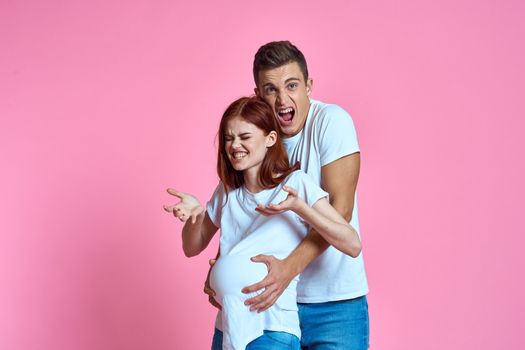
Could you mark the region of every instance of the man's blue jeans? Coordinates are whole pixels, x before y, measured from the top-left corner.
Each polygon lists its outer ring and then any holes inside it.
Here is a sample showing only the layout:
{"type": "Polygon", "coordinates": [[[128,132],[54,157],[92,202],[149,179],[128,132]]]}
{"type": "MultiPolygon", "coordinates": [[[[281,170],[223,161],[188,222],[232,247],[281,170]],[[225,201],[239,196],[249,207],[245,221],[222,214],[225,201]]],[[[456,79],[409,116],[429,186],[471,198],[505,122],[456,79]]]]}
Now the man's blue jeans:
{"type": "MultiPolygon", "coordinates": [[[[300,343],[298,337],[292,334],[284,332],[265,331],[263,335],[255,339],[246,346],[246,350],[300,350],[300,343]]],[[[222,344],[223,334],[219,329],[215,329],[212,346],[212,350],[222,350],[222,344]]]]}
{"type": "MultiPolygon", "coordinates": [[[[362,296],[354,299],[322,303],[298,304],[301,329],[302,333],[301,342],[301,349],[306,350],[366,350],[369,346],[369,322],[368,305],[366,296],[362,296]]],[[[222,332],[216,329],[213,340],[212,350],[222,350],[222,332]]],[[[259,349],[282,349],[280,347],[274,348],[263,346],[259,349]]],[[[290,346],[287,348],[283,346],[283,349],[296,349],[290,346]]],[[[248,345],[247,350],[253,350],[248,345]]],[[[269,332],[272,333],[282,333],[280,332],[269,332]]]]}
{"type": "Polygon", "coordinates": [[[369,346],[369,323],[368,304],[365,296],[353,299],[322,303],[314,303],[304,304],[298,303],[300,324],[302,333],[301,342],[301,349],[306,350],[366,350],[369,346]]]}

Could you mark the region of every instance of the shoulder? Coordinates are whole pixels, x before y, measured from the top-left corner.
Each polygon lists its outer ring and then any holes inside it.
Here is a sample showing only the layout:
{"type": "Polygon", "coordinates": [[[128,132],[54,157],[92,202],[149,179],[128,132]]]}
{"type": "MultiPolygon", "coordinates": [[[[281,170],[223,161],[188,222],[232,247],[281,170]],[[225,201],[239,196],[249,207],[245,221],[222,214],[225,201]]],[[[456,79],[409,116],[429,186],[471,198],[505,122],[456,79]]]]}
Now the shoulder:
{"type": "Polygon", "coordinates": [[[283,182],[286,183],[296,181],[303,178],[304,176],[308,176],[307,175],[303,170],[299,169],[297,169],[289,174],[285,179],[283,182]]]}
{"type": "Polygon", "coordinates": [[[310,123],[312,132],[315,134],[319,133],[319,136],[326,137],[333,135],[336,137],[340,134],[354,131],[355,127],[352,119],[348,112],[339,106],[334,104],[328,104],[313,100],[311,104],[312,111],[312,115],[310,123]]]}
{"type": "Polygon", "coordinates": [[[309,186],[313,181],[307,173],[300,169],[298,169],[289,174],[285,180],[283,181],[283,185],[289,186],[294,188],[298,187],[309,186]]]}
{"type": "Polygon", "coordinates": [[[223,206],[229,201],[230,197],[235,197],[235,193],[240,190],[238,189],[240,188],[228,189],[220,180],[212,196],[211,200],[216,202],[217,205],[219,205],[223,206]]]}
{"type": "Polygon", "coordinates": [[[312,105],[313,109],[314,122],[319,126],[339,125],[352,124],[352,119],[349,113],[341,107],[335,104],[328,104],[317,101],[313,101],[312,105]]]}

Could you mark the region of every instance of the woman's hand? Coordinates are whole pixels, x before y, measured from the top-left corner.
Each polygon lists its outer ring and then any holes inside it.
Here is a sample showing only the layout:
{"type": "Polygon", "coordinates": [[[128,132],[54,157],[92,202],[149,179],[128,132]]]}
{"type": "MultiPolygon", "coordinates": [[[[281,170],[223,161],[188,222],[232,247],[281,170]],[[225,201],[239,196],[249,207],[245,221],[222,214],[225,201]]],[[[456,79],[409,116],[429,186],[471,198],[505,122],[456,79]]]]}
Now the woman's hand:
{"type": "Polygon", "coordinates": [[[183,222],[185,222],[191,218],[191,222],[193,225],[196,221],[198,216],[205,211],[197,198],[189,194],[181,192],[176,191],[175,189],[170,188],[166,191],[170,194],[180,199],[180,202],[174,205],[170,206],[165,205],[164,208],[167,212],[171,212],[176,217],[183,222]]]}
{"type": "Polygon", "coordinates": [[[215,291],[211,288],[210,281],[210,277],[211,271],[216,262],[216,259],[210,259],[209,262],[210,267],[208,271],[207,277],[205,281],[204,286],[203,292],[208,295],[208,299],[210,304],[217,308],[217,309],[222,310],[222,306],[216,301],[215,296],[216,295],[215,291]]]}
{"type": "Polygon", "coordinates": [[[296,190],[288,186],[283,186],[283,190],[288,193],[287,198],[283,201],[277,204],[272,203],[266,206],[259,204],[256,209],[259,213],[266,216],[278,214],[282,213],[288,210],[291,210],[297,213],[301,210],[306,203],[299,197],[296,190]]]}

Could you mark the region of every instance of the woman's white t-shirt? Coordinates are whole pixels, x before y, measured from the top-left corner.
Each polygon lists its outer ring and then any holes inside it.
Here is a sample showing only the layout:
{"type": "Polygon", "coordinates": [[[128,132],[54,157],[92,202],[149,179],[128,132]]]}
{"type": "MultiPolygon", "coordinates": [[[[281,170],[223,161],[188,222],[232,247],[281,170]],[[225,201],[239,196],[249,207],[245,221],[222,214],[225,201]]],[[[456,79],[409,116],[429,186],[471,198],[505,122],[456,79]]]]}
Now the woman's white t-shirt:
{"type": "Polygon", "coordinates": [[[250,311],[248,306],[244,305],[245,300],[256,294],[242,294],[241,289],[263,279],[267,274],[266,266],[262,263],[251,262],[250,258],[259,254],[272,255],[279,259],[287,257],[299,244],[308,232],[309,226],[297,215],[291,211],[271,216],[264,216],[255,210],[258,204],[267,205],[271,203],[277,204],[286,199],[288,193],[282,190],[283,184],[296,189],[299,196],[310,206],[328,194],[317,185],[301,169],[292,173],[280,184],[274,188],[255,193],[249,192],[244,186],[230,191],[227,196],[223,184],[218,186],[207,206],[207,213],[213,223],[221,230],[220,243],[220,257],[212,269],[209,282],[216,293],[216,299],[223,306],[215,325],[224,333],[223,342],[223,349],[244,349],[248,343],[262,335],[264,330],[289,332],[300,337],[300,332],[296,300],[297,276],[290,284],[272,307],[261,313],[250,311]]]}

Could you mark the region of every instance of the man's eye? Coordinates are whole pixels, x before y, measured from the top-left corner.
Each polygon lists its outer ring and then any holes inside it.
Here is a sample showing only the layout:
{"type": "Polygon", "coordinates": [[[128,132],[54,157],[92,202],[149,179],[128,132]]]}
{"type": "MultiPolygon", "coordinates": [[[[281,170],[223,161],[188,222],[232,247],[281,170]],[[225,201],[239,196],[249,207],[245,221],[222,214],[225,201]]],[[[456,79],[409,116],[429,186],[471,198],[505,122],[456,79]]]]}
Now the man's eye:
{"type": "Polygon", "coordinates": [[[242,138],[241,136],[241,140],[247,140],[251,137],[247,136],[243,136],[242,138]]]}
{"type": "Polygon", "coordinates": [[[268,94],[274,93],[276,90],[276,89],[272,87],[269,87],[265,89],[265,92],[268,94]]]}
{"type": "Polygon", "coordinates": [[[231,137],[227,136],[225,138],[226,143],[227,142],[231,142],[233,139],[231,137]]]}
{"type": "Polygon", "coordinates": [[[298,84],[296,83],[290,83],[288,86],[289,89],[293,89],[292,90],[297,88],[298,86],[298,84]]]}

